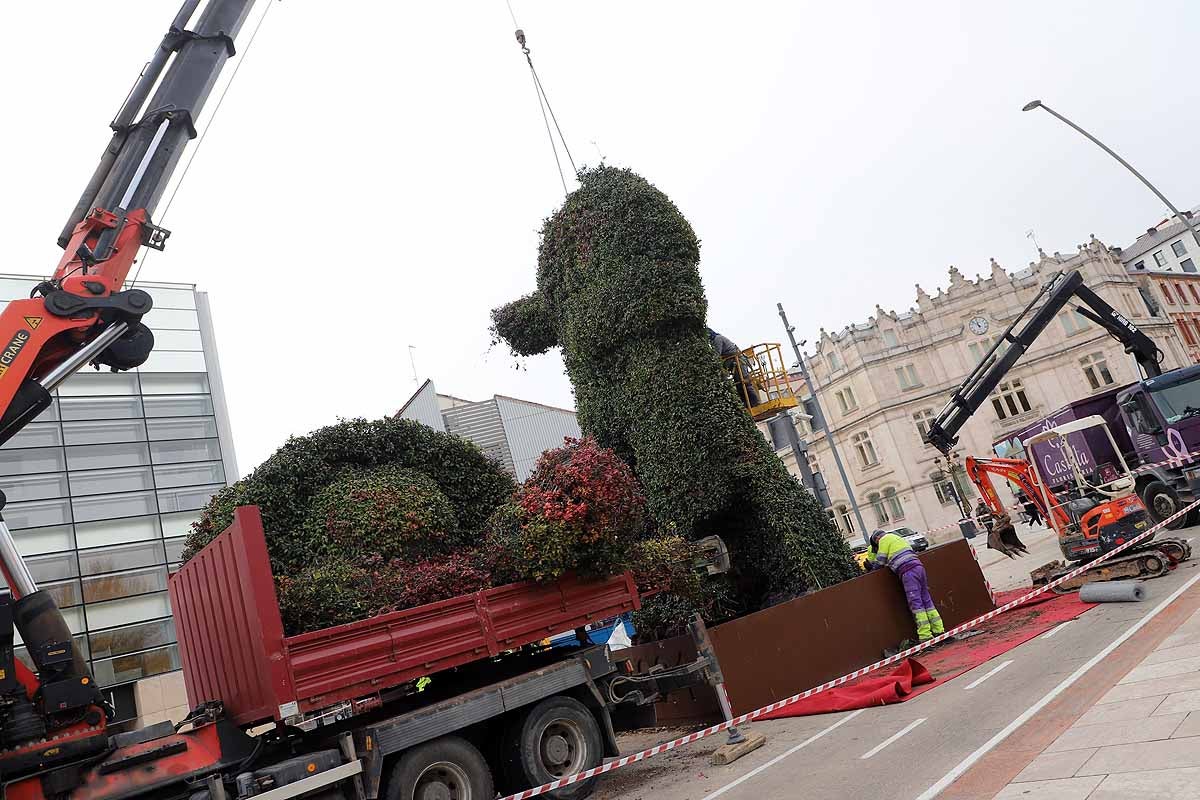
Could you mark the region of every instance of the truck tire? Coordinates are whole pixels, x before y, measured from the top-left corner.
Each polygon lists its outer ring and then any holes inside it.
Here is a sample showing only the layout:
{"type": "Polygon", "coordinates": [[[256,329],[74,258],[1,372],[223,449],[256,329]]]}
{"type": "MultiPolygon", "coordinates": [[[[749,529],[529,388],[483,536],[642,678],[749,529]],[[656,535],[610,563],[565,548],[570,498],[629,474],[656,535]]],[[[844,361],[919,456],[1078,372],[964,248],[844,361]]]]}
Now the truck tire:
{"type": "Polygon", "coordinates": [[[461,737],[447,736],[419,745],[404,753],[391,771],[386,792],[386,800],[494,800],[495,796],[492,775],[484,758],[475,746],[461,737]]]}
{"type": "MultiPolygon", "coordinates": [[[[1161,481],[1155,481],[1146,485],[1142,493],[1142,499],[1153,522],[1157,524],[1173,515],[1186,505],[1179,498],[1173,489],[1161,481]]],[[[1165,527],[1170,530],[1177,530],[1186,526],[1190,515],[1185,515],[1165,527]]]]}
{"type": "MultiPolygon", "coordinates": [[[[505,740],[507,777],[513,784],[524,788],[537,786],[601,764],[603,757],[602,733],[594,715],[579,700],[559,695],[545,699],[514,719],[505,740]]],[[[547,793],[549,797],[565,800],[580,800],[590,795],[598,778],[594,777],[547,793]]]]}

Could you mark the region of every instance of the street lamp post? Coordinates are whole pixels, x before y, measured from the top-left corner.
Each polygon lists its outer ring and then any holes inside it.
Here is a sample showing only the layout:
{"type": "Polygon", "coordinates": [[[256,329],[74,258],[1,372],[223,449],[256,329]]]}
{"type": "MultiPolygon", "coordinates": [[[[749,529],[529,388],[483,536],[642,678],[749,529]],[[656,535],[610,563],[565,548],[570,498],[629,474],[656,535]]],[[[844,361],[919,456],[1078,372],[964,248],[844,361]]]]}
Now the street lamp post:
{"type": "Polygon", "coordinates": [[[1115,159],[1136,177],[1149,189],[1156,195],[1187,228],[1192,233],[1195,243],[1200,247],[1200,236],[1189,218],[1184,216],[1155,186],[1124,159],[1109,147],[1081,127],[1043,103],[1039,100],[1035,100],[1026,104],[1022,110],[1029,111],[1040,108],[1080,133],[1115,159]]]}
{"type": "Polygon", "coordinates": [[[834,438],[828,426],[826,417],[821,407],[816,388],[806,366],[804,357],[794,335],[795,329],[789,323],[781,303],[777,303],[778,313],[783,323],[796,357],[798,366],[812,398],[816,417],[815,421],[819,426],[819,430],[825,434],[826,439],[829,443],[832,455],[864,541],[869,544],[870,535],[858,504],[855,493],[847,474],[834,438]]]}

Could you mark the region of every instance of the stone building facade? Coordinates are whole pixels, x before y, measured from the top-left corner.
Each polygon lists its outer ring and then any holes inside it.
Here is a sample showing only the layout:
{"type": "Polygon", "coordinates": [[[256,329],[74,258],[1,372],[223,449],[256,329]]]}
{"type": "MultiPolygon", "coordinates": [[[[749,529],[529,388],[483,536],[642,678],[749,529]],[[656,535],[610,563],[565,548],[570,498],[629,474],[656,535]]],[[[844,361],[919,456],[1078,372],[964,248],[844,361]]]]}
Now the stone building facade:
{"type": "MultiPolygon", "coordinates": [[[[1200,246],[1186,226],[1172,217],[1149,229],[1128,246],[1119,250],[1119,257],[1129,273],[1136,278],[1149,303],[1158,305],[1166,316],[1175,324],[1188,355],[1188,361],[1200,364],[1200,273],[1196,264],[1200,259],[1200,246]]],[[[1185,211],[1193,225],[1200,228],[1200,218],[1191,211],[1185,211]]]]}
{"type": "MultiPolygon", "coordinates": [[[[993,260],[988,275],[969,280],[951,266],[949,286],[931,295],[917,286],[917,306],[902,314],[876,307],[874,316],[834,334],[821,330],[816,353],[807,360],[832,434],[836,439],[868,528],[906,526],[925,531],[953,524],[961,517],[955,494],[972,508],[979,497],[960,470],[965,455],[991,455],[993,442],[1072,401],[1131,382],[1139,377],[1134,359],[1100,328],[1068,308],[1058,316],[963,429],[950,466],[922,437],[930,420],[937,415],[952,392],[1044,285],[1060,271],[1079,269],[1089,286],[1143,329],[1165,353],[1164,369],[1190,362],[1175,326],[1162,312],[1148,304],[1115,251],[1094,238],[1070,257],[1055,253],[1011,275],[993,260]]],[[[809,445],[809,463],[826,482],[837,524],[852,541],[862,540],[824,437],[802,418],[797,424],[809,445]]],[[[780,455],[798,475],[793,455],[781,451],[780,455]]],[[[808,395],[797,375],[794,386],[799,397],[808,395]]]]}

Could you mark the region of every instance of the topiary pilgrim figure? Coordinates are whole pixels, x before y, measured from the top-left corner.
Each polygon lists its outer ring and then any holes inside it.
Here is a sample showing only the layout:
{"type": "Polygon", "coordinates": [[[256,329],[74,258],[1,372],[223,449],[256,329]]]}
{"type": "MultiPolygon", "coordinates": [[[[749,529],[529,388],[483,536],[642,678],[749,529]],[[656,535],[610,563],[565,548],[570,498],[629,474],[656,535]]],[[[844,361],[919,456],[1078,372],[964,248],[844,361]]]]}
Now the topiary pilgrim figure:
{"type": "Polygon", "coordinates": [[[705,324],[706,300],[698,268],[699,242],[689,223],[664,193],[633,172],[602,165],[579,173],[580,185],[541,229],[536,292],[492,311],[493,334],[517,355],[530,356],[561,345],[567,370],[574,387],[581,429],[621,455],[634,469],[647,495],[649,510],[660,526],[672,525],[689,539],[718,533],[732,551],[739,606],[748,611],[857,575],[849,548],[813,497],[787,472],[740,403],[722,363],[710,345],[705,324]]]}

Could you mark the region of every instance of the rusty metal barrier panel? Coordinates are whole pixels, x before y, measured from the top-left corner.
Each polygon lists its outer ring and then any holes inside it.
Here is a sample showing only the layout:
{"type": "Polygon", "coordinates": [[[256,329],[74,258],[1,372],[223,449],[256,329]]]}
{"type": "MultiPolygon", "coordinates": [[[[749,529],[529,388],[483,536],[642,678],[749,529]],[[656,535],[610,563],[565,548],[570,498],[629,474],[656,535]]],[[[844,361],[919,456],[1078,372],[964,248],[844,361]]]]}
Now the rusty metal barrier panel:
{"type": "MultiPolygon", "coordinates": [[[[885,648],[894,647],[903,639],[916,639],[915,628],[899,579],[889,570],[880,570],[711,628],[709,633],[726,678],[726,683],[735,714],[742,714],[877,661],[885,648]]],[[[994,609],[993,598],[968,542],[960,540],[930,549],[919,555],[928,575],[930,591],[948,629],[994,609]]]]}
{"type": "MultiPolygon", "coordinates": [[[[717,721],[721,719],[721,712],[714,690],[705,683],[689,688],[676,691],[654,705],[655,724],[666,725],[717,721]]],[[[697,650],[690,636],[686,634],[630,647],[616,652],[613,658],[632,660],[636,672],[643,673],[655,665],[667,669],[694,661],[697,657],[697,650]]]]}

